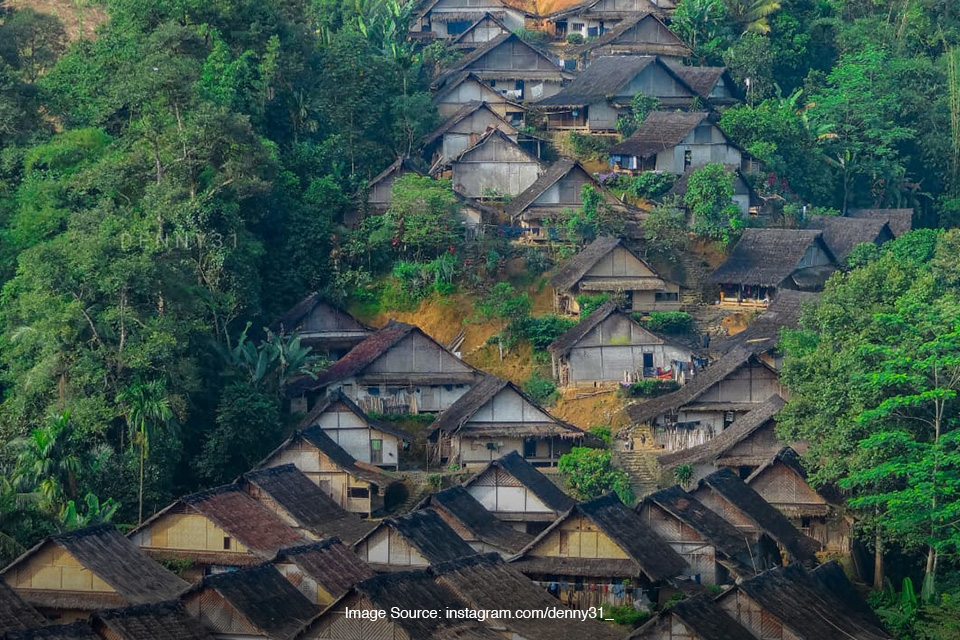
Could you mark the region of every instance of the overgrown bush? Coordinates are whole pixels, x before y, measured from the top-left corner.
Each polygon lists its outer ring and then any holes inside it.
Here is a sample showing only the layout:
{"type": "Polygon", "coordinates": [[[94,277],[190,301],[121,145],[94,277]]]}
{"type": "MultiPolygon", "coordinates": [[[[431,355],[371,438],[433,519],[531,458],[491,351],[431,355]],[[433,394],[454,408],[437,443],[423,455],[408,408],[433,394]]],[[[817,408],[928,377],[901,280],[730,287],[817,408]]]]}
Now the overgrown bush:
{"type": "Polygon", "coordinates": [[[546,405],[552,405],[558,397],[557,388],[553,381],[543,377],[537,372],[533,372],[522,385],[523,390],[531,397],[539,403],[546,405]]]}
{"type": "Polygon", "coordinates": [[[532,247],[528,247],[524,253],[524,260],[527,272],[534,276],[539,275],[550,269],[552,265],[549,255],[540,248],[532,247]]]}
{"type": "Polygon", "coordinates": [[[631,605],[617,605],[615,606],[603,606],[603,612],[605,618],[614,620],[618,624],[633,628],[637,628],[647,621],[651,616],[650,612],[636,609],[631,605]]]}
{"type": "Polygon", "coordinates": [[[629,476],[624,470],[613,466],[611,452],[607,450],[582,447],[574,447],[571,452],[562,456],[558,463],[558,470],[566,476],[577,499],[588,500],[599,497],[611,491],[615,491],[623,503],[632,507],[634,496],[629,476]]]}
{"type": "Polygon", "coordinates": [[[566,38],[567,43],[573,45],[580,45],[584,43],[584,36],[579,33],[569,33],[566,38]]]}
{"type": "Polygon", "coordinates": [[[646,198],[650,199],[655,198],[667,192],[674,184],[676,177],[672,173],[657,171],[646,171],[636,176],[630,178],[627,189],[630,194],[636,197],[646,198]]]}
{"type": "Polygon", "coordinates": [[[673,380],[643,379],[629,385],[621,387],[621,394],[627,397],[655,397],[678,390],[680,388],[678,383],[673,380]]]}
{"type": "Polygon", "coordinates": [[[513,322],[508,329],[519,337],[530,341],[535,351],[545,350],[551,343],[576,324],[574,320],[552,314],[544,316],[528,317],[522,320],[513,322]]]}
{"type": "Polygon", "coordinates": [[[588,432],[602,440],[608,447],[613,441],[612,430],[610,426],[602,425],[594,425],[589,428],[588,432]]]}
{"type": "Polygon", "coordinates": [[[595,158],[599,158],[605,155],[606,150],[611,146],[612,142],[610,139],[600,136],[570,132],[570,142],[575,156],[582,159],[595,158]]]}
{"type": "Polygon", "coordinates": [[[651,312],[648,317],[643,323],[649,330],[675,335],[693,332],[694,326],[693,318],[689,313],[677,311],[669,312],[651,312]]]}
{"type": "Polygon", "coordinates": [[[580,309],[581,317],[585,317],[594,311],[610,299],[610,295],[606,293],[603,294],[593,295],[584,294],[576,297],[576,301],[580,309]]]}

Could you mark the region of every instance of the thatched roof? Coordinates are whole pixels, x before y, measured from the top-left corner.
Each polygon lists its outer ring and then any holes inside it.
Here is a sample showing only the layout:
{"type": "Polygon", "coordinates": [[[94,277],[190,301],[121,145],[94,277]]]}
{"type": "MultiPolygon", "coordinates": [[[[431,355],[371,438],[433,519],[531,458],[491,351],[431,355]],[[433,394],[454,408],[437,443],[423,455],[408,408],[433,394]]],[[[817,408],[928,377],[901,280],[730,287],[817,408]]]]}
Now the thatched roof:
{"type": "Polygon", "coordinates": [[[416,511],[430,507],[451,517],[472,535],[476,539],[508,552],[517,553],[533,539],[530,535],[516,530],[499,520],[468,492],[461,486],[455,486],[425,497],[417,506],[416,511]]]}
{"type": "Polygon", "coordinates": [[[702,98],[714,104],[731,104],[737,102],[736,97],[724,98],[711,98],[711,94],[722,79],[733,92],[736,87],[726,67],[709,67],[685,66],[678,64],[670,64],[677,75],[702,98]]]}
{"type": "Polygon", "coordinates": [[[68,624],[41,626],[26,630],[10,631],[4,636],[4,640],[103,640],[93,630],[87,622],[75,622],[68,624]]]}
{"type": "Polygon", "coordinates": [[[484,22],[488,21],[493,23],[501,29],[504,34],[512,30],[505,25],[501,18],[489,12],[485,12],[481,17],[474,21],[474,23],[450,42],[450,45],[455,48],[459,48],[467,46],[479,46],[480,42],[466,41],[466,38],[484,22]]]}
{"type": "Polygon", "coordinates": [[[505,130],[512,133],[517,131],[516,127],[510,123],[490,108],[486,102],[476,101],[472,101],[465,104],[457,110],[454,114],[438,127],[424,137],[422,143],[428,145],[440,138],[452,128],[479,110],[484,110],[489,112],[495,119],[499,121],[498,127],[505,127],[505,130]]]}
{"type": "Polygon", "coordinates": [[[361,542],[371,537],[383,527],[388,527],[401,536],[431,564],[452,560],[464,556],[473,555],[477,552],[466,542],[432,509],[424,509],[399,516],[384,519],[366,536],[353,545],[355,549],[361,542]]]}
{"type": "MultiPolygon", "coordinates": [[[[509,100],[504,96],[496,91],[473,71],[462,71],[452,76],[440,89],[433,93],[433,100],[435,103],[439,101],[463,83],[471,80],[481,85],[487,89],[489,93],[489,97],[497,101],[498,104],[503,103],[508,103],[520,109],[523,109],[522,105],[517,102],[509,100]]],[[[489,105],[491,100],[485,100],[489,105]]]]}
{"type": "Polygon", "coordinates": [[[335,537],[321,541],[280,550],[274,559],[273,563],[292,562],[306,575],[314,580],[335,599],[341,596],[357,583],[372,577],[376,574],[371,567],[360,559],[354,552],[335,537]]]}
{"type": "MultiPolygon", "coordinates": [[[[622,241],[622,239],[610,236],[599,236],[590,244],[560,266],[550,280],[550,284],[559,291],[569,291],[601,260],[617,247],[622,247],[628,251],[638,260],[648,267],[652,273],[657,273],[655,269],[622,241]]],[[[649,279],[659,282],[657,288],[663,288],[663,280],[658,277],[649,279]]]]}
{"type": "Polygon", "coordinates": [[[213,590],[222,597],[232,609],[266,637],[275,640],[292,640],[303,627],[319,613],[319,609],[269,562],[229,572],[207,575],[190,589],[183,599],[189,608],[190,598],[207,590],[213,590]]]}
{"type": "Polygon", "coordinates": [[[323,300],[319,292],[313,292],[292,307],[270,326],[273,331],[283,333],[295,333],[301,328],[301,323],[306,319],[319,307],[327,307],[333,316],[334,315],[341,326],[329,328],[333,331],[356,331],[373,332],[372,328],[360,322],[346,311],[327,301],[323,300]]]}
{"type": "Polygon", "coordinates": [[[913,217],[914,213],[913,209],[853,209],[848,211],[848,215],[853,218],[871,218],[886,220],[895,237],[899,237],[913,229],[913,217]]]}
{"type": "Polygon", "coordinates": [[[696,446],[658,456],[657,460],[662,469],[672,469],[685,464],[695,464],[715,461],[746,439],[758,429],[774,419],[785,404],[785,400],[776,393],[745,414],[738,417],[732,424],[708,441],[696,446]]]}
{"type": "Polygon", "coordinates": [[[606,577],[637,577],[644,576],[651,582],[672,578],[680,574],[689,564],[665,541],[645,524],[637,513],[622,503],[615,493],[609,493],[599,498],[576,505],[548,527],[514,559],[522,572],[529,574],[590,575],[602,577],[606,571],[612,571],[606,577]],[[587,518],[629,557],[628,561],[615,561],[576,557],[566,558],[538,556],[533,554],[538,544],[549,536],[569,518],[579,516],[587,518]]]}
{"type": "Polygon", "coordinates": [[[491,129],[482,134],[474,143],[463,150],[453,161],[463,161],[465,157],[494,139],[504,143],[508,146],[516,149],[531,162],[535,162],[539,164],[540,160],[524,149],[515,141],[500,129],[491,129]]]}
{"type": "Polygon", "coordinates": [[[641,331],[649,334],[660,343],[670,343],[682,349],[686,348],[651,330],[638,323],[631,315],[618,308],[614,302],[607,301],[588,315],[576,325],[564,333],[548,346],[547,351],[558,357],[566,356],[577,344],[599,325],[613,315],[619,315],[638,327],[641,331]]]}
{"type": "Polygon", "coordinates": [[[776,467],[781,465],[796,475],[799,480],[807,484],[811,491],[820,497],[823,501],[811,502],[796,498],[792,500],[785,498],[768,500],[779,510],[789,517],[822,517],[830,514],[830,503],[843,500],[836,486],[829,485],[818,488],[811,486],[807,480],[807,473],[799,455],[792,447],[784,447],[761,463],[745,480],[748,485],[755,486],[759,479],[776,467]]]}
{"type": "Polygon", "coordinates": [[[399,157],[368,183],[368,187],[372,187],[384,180],[395,174],[414,173],[418,175],[424,175],[407,155],[399,157]]]}
{"type": "Polygon", "coordinates": [[[575,55],[582,55],[609,46],[613,47],[622,46],[636,52],[675,57],[686,57],[692,54],[691,49],[678,37],[673,34],[660,17],[653,13],[631,13],[611,29],[607,30],[599,37],[576,47],[571,48],[571,53],[575,55]],[[673,37],[674,42],[635,42],[617,43],[617,39],[644,21],[656,21],[661,26],[663,32],[673,37]]]}
{"type": "Polygon", "coordinates": [[[576,168],[580,168],[592,180],[592,176],[582,168],[578,161],[568,158],[561,158],[552,164],[532,185],[522,192],[506,205],[505,210],[511,217],[515,217],[530,205],[549,188],[576,168]]]}
{"type": "Polygon", "coordinates": [[[408,432],[383,421],[373,419],[367,414],[350,398],[339,389],[318,401],[306,416],[299,422],[299,427],[303,429],[315,426],[320,416],[339,402],[362,421],[372,428],[385,433],[393,435],[406,442],[413,442],[415,437],[408,432]]]}
{"type": "Polygon", "coordinates": [[[634,133],[629,138],[607,150],[608,155],[633,156],[644,158],[651,156],[677,145],[692,131],[711,116],[705,112],[652,111],[634,133]]]}
{"type": "MultiPolygon", "coordinates": [[[[460,73],[467,70],[474,63],[490,52],[509,41],[518,43],[527,48],[536,56],[548,61],[554,66],[556,70],[542,71],[508,70],[515,74],[536,74],[546,78],[568,78],[572,75],[562,71],[553,58],[545,52],[525,41],[513,32],[509,32],[500,35],[490,40],[461,58],[449,69],[440,75],[434,82],[434,86],[441,87],[460,73]]],[[[477,73],[484,74],[492,70],[482,70],[477,73]]]]}
{"type": "Polygon", "coordinates": [[[373,527],[372,523],[363,520],[356,514],[344,510],[325,492],[305,475],[293,463],[274,467],[269,467],[247,473],[242,476],[240,481],[255,486],[265,493],[301,527],[322,538],[335,536],[349,543],[359,539],[373,527]]]}
{"type": "Polygon", "coordinates": [[[511,476],[515,479],[525,488],[531,492],[548,508],[559,514],[569,510],[576,502],[527,461],[517,451],[512,451],[506,455],[490,462],[486,467],[464,482],[463,486],[468,487],[490,471],[498,469],[511,476]]]}
{"type": "Polygon", "coordinates": [[[708,594],[701,594],[677,602],[640,627],[629,636],[626,640],[638,640],[653,637],[653,633],[663,619],[679,621],[697,640],[756,640],[755,636],[742,626],[732,617],[708,594]]]}
{"type": "Polygon", "coordinates": [[[104,637],[122,640],[213,640],[213,635],[195,618],[188,614],[180,602],[176,601],[165,602],[98,611],[93,614],[92,624],[96,629],[110,633],[104,637]]]}
{"type": "Polygon", "coordinates": [[[7,631],[21,630],[43,625],[46,621],[40,613],[20,598],[21,597],[0,578],[0,637],[7,631]]]}
{"type": "Polygon", "coordinates": [[[740,347],[755,353],[763,353],[776,347],[779,341],[781,330],[785,328],[794,329],[799,326],[799,317],[805,306],[815,302],[819,298],[819,294],[814,292],[804,292],[787,289],[782,289],[777,292],[767,309],[743,331],[733,336],[716,341],[711,344],[711,349],[724,352],[740,347]]]}
{"type": "MultiPolygon", "coordinates": [[[[570,5],[546,15],[545,17],[552,20],[560,18],[578,16],[584,14],[605,15],[609,13],[618,14],[622,12],[611,12],[591,11],[602,0],[585,0],[570,5]]],[[[659,13],[664,12],[662,8],[650,0],[645,0],[644,4],[648,5],[635,13],[659,13]]],[[[628,12],[632,15],[636,12],[628,12]]]]}
{"type": "MultiPolygon", "coordinates": [[[[4,577],[10,575],[47,545],[57,545],[66,551],[78,561],[80,565],[111,586],[122,600],[130,604],[139,604],[162,601],[177,597],[188,585],[177,576],[153,560],[136,545],[121,534],[111,524],[102,524],[52,536],[30,549],[3,570],[4,577]]],[[[78,608],[85,608],[78,602],[78,608]]],[[[80,594],[83,599],[87,594],[80,594]]]]}
{"type": "Polygon", "coordinates": [[[863,597],[860,592],[847,576],[842,566],[834,559],[813,569],[808,574],[820,588],[831,594],[833,598],[842,602],[845,613],[857,625],[866,629],[872,629],[874,633],[881,631],[885,633],[882,622],[863,597]]]}
{"type": "Polygon", "coordinates": [[[748,228],[744,232],[724,263],[709,276],[708,281],[716,283],[731,283],[756,286],[778,286],[800,269],[801,260],[810,248],[817,245],[832,259],[833,255],[823,239],[821,230],[774,229],[748,228]]]}
{"type": "Polygon", "coordinates": [[[823,239],[831,251],[838,263],[844,263],[851,252],[858,244],[865,243],[878,245],[895,238],[886,220],[875,218],[851,218],[836,216],[811,216],[807,228],[821,230],[823,239]]]}
{"type": "Polygon", "coordinates": [[[669,74],[674,75],[673,70],[653,56],[602,56],[595,59],[569,84],[556,94],[537,101],[536,106],[545,108],[558,107],[583,107],[615,97],[625,87],[650,65],[657,64],[665,68],[669,74]]]}
{"type": "Polygon", "coordinates": [[[783,514],[765,500],[753,489],[746,484],[735,472],[728,468],[724,468],[707,476],[700,481],[700,488],[707,487],[715,492],[751,520],[758,530],[766,534],[784,548],[793,561],[810,566],[817,564],[815,553],[820,550],[820,544],[797,530],[783,514]]]}
{"type": "Polygon", "coordinates": [[[281,451],[301,440],[306,442],[315,447],[340,469],[357,478],[381,487],[387,487],[399,481],[381,470],[375,466],[358,461],[329,437],[320,426],[312,426],[305,429],[297,431],[276,449],[267,456],[256,468],[259,469],[264,468],[265,463],[281,451]]]}

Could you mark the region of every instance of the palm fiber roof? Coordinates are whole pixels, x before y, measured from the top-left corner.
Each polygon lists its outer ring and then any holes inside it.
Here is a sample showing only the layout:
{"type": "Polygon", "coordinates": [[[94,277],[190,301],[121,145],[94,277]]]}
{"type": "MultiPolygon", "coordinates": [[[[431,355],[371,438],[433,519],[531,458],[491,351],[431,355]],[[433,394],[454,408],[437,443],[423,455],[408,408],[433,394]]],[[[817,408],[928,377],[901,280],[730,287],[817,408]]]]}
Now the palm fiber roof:
{"type": "Polygon", "coordinates": [[[659,627],[663,619],[679,621],[698,640],[756,640],[755,636],[742,626],[732,617],[708,594],[700,594],[693,597],[679,601],[643,625],[630,635],[627,640],[639,640],[653,637],[652,632],[659,627]]]}
{"type": "Polygon", "coordinates": [[[98,611],[93,616],[93,624],[96,629],[108,629],[111,636],[122,640],[213,640],[213,635],[205,629],[199,621],[188,613],[180,602],[174,600],[165,602],[98,611]]]}
{"type": "MultiPolygon", "coordinates": [[[[399,534],[431,564],[452,560],[464,556],[473,555],[477,552],[466,542],[432,509],[424,509],[399,516],[385,519],[362,540],[367,539],[382,527],[388,527],[399,534]]],[[[354,544],[355,549],[359,542],[354,544]]]]}
{"type": "Polygon", "coordinates": [[[851,218],[836,216],[811,216],[807,228],[821,230],[823,239],[838,262],[843,264],[851,252],[858,244],[865,243],[878,245],[888,240],[892,240],[894,236],[885,220],[876,218],[851,218]]]}
{"type": "Polygon", "coordinates": [[[7,584],[4,580],[0,579],[0,637],[5,631],[21,630],[39,626],[46,622],[43,616],[32,607],[21,599],[19,595],[11,588],[7,584]]]}
{"type": "Polygon", "coordinates": [[[583,107],[615,97],[638,75],[649,66],[659,62],[654,56],[602,56],[595,59],[569,84],[556,94],[535,102],[540,107],[583,107]]]}
{"type": "Polygon", "coordinates": [[[26,630],[10,631],[4,636],[4,640],[103,640],[100,636],[96,634],[87,622],[80,621],[68,624],[41,626],[26,630]]]}
{"type": "Polygon", "coordinates": [[[523,458],[517,451],[511,451],[510,453],[490,462],[487,466],[465,482],[463,486],[468,487],[488,472],[499,469],[513,477],[524,487],[530,491],[548,508],[558,514],[566,511],[576,504],[575,500],[566,494],[537,469],[523,458]]]}
{"type": "Polygon", "coordinates": [[[338,538],[331,538],[326,540],[280,550],[273,562],[291,562],[325,589],[334,599],[338,598],[359,582],[373,577],[375,573],[371,567],[360,559],[352,550],[342,544],[338,538]]]}
{"type": "Polygon", "coordinates": [[[848,211],[848,215],[853,218],[873,218],[885,220],[896,237],[899,237],[913,229],[913,217],[914,213],[913,209],[853,209],[848,211]]]}
{"type": "Polygon", "coordinates": [[[428,496],[416,508],[417,510],[430,507],[448,514],[478,540],[512,553],[517,553],[534,538],[523,532],[518,531],[498,519],[464,488],[458,485],[428,496]]]}
{"type": "Polygon", "coordinates": [[[770,350],[777,346],[782,328],[795,329],[799,326],[800,314],[807,305],[815,302],[819,297],[818,293],[797,291],[789,289],[780,289],[776,294],[766,310],[743,331],[730,337],[713,342],[710,348],[724,352],[740,347],[755,353],[762,353],[770,350]]]}
{"type": "Polygon", "coordinates": [[[732,283],[757,286],[777,286],[797,271],[804,256],[811,247],[818,245],[828,256],[833,257],[822,237],[822,232],[817,230],[778,229],[747,228],[730,253],[726,261],[709,276],[708,281],[715,283],[732,283]]]}

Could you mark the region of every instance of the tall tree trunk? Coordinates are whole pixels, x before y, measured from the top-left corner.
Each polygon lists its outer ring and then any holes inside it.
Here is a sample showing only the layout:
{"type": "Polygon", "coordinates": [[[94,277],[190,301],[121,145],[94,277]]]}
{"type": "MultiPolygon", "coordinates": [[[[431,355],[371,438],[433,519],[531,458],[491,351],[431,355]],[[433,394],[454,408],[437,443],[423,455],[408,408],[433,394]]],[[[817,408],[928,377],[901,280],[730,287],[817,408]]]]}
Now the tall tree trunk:
{"type": "Polygon", "coordinates": [[[877,526],[875,541],[874,574],[873,586],[874,590],[879,591],[883,590],[884,586],[884,561],[882,539],[880,533],[879,526],[877,526]]]}
{"type": "Polygon", "coordinates": [[[138,518],[138,525],[143,523],[143,503],[144,483],[145,471],[144,473],[145,461],[145,448],[143,443],[141,441],[140,452],[139,486],[138,501],[139,501],[138,518]]]}

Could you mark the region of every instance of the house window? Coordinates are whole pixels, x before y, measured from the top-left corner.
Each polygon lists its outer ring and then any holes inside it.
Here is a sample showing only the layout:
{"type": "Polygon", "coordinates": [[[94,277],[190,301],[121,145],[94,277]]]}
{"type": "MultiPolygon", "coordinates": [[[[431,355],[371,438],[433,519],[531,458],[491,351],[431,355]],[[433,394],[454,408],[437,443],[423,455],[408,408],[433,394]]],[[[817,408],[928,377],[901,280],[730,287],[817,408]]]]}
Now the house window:
{"type": "Polygon", "coordinates": [[[383,443],[382,439],[370,439],[371,461],[372,464],[381,464],[383,461],[383,443]]]}
{"type": "Polygon", "coordinates": [[[692,163],[692,150],[687,149],[684,153],[684,168],[685,170],[691,167],[692,163]]]}
{"type": "Polygon", "coordinates": [[[231,548],[231,538],[227,536],[223,536],[223,549],[226,550],[230,550],[231,548]]]}
{"type": "Polygon", "coordinates": [[[679,300],[679,296],[678,292],[655,292],[655,302],[676,302],[679,300]]]}
{"type": "Polygon", "coordinates": [[[353,498],[364,499],[369,498],[370,495],[369,488],[365,487],[348,487],[348,497],[353,498]]]}
{"type": "Polygon", "coordinates": [[[367,394],[371,396],[379,396],[380,394],[380,390],[378,386],[372,386],[367,388],[367,394]]]}
{"type": "Polygon", "coordinates": [[[471,26],[472,22],[468,20],[460,20],[456,21],[451,21],[447,23],[447,31],[448,35],[459,35],[466,31],[471,26]]]}
{"type": "Polygon", "coordinates": [[[805,516],[801,517],[801,528],[804,529],[809,529],[811,522],[811,518],[808,516],[805,516]]]}
{"type": "Polygon", "coordinates": [[[571,23],[570,27],[570,31],[573,32],[578,33],[582,33],[582,32],[584,28],[584,23],[571,23]]]}
{"type": "Polygon", "coordinates": [[[496,87],[496,80],[492,79],[488,81],[489,86],[492,87],[496,87]]]}
{"type": "Polygon", "coordinates": [[[694,133],[694,142],[698,144],[707,143],[711,142],[712,138],[712,127],[709,125],[702,125],[695,128],[694,133]]]}
{"type": "Polygon", "coordinates": [[[598,27],[588,27],[587,32],[587,37],[590,38],[594,38],[598,37],[599,33],[599,31],[598,27]]]}

